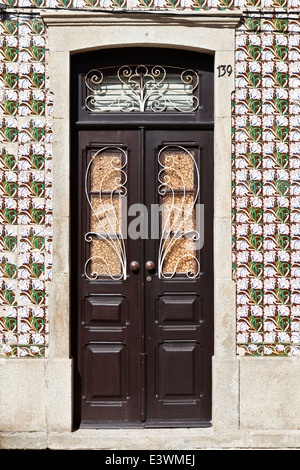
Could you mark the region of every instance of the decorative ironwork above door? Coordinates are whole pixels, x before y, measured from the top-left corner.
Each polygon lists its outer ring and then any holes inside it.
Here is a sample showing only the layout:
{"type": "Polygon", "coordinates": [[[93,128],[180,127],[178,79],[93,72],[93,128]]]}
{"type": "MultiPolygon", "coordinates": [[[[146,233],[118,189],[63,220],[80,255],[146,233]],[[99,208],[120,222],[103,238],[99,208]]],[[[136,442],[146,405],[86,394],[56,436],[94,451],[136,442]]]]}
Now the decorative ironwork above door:
{"type": "Polygon", "coordinates": [[[199,76],[195,70],[176,67],[156,65],[146,65],[128,66],[127,65],[119,68],[113,67],[91,69],[85,76],[86,96],[85,101],[85,105],[88,110],[95,113],[102,112],[153,112],[176,111],[186,113],[196,111],[199,106],[199,98],[196,96],[199,83],[199,76]]]}

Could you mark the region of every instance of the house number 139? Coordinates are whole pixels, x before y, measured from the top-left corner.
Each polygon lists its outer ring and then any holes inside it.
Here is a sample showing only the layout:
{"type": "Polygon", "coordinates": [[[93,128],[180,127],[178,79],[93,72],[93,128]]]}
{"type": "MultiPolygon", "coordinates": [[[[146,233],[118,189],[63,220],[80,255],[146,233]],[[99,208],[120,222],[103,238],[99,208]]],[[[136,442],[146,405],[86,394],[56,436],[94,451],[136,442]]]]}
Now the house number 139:
{"type": "Polygon", "coordinates": [[[220,65],[217,67],[218,71],[218,77],[229,76],[231,75],[233,70],[231,65],[220,65]]]}

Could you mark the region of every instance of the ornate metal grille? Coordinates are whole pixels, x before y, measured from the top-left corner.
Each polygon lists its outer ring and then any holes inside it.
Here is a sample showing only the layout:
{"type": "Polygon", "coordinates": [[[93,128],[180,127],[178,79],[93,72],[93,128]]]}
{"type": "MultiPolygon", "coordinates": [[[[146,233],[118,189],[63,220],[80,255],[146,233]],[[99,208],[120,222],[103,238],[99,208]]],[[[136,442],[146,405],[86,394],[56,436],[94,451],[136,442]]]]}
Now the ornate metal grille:
{"type": "Polygon", "coordinates": [[[200,233],[197,229],[195,207],[198,198],[200,187],[200,177],[194,150],[190,150],[178,145],[162,147],[158,155],[158,161],[160,168],[158,175],[158,180],[159,184],[158,191],[161,198],[162,211],[160,240],[158,256],[158,274],[160,278],[171,278],[175,275],[186,276],[190,278],[196,278],[200,273],[200,263],[197,256],[196,244],[200,239],[200,233]]]}
{"type": "Polygon", "coordinates": [[[86,171],[85,178],[85,192],[90,210],[90,229],[85,235],[85,240],[90,246],[90,255],[85,263],[84,270],[85,276],[89,279],[108,278],[117,280],[126,278],[126,256],[124,238],[122,232],[122,198],[126,195],[127,191],[126,187],[127,179],[126,169],[127,163],[127,153],[122,149],[118,147],[105,147],[96,152],[89,161],[86,171]]]}
{"type": "Polygon", "coordinates": [[[140,65],[136,66],[123,66],[118,69],[112,67],[101,69],[93,69],[88,72],[85,77],[85,82],[87,94],[85,101],[85,105],[88,110],[92,112],[105,112],[109,111],[122,112],[161,112],[170,110],[182,112],[194,112],[199,106],[199,100],[196,93],[199,83],[199,77],[195,70],[172,67],[164,67],[160,65],[153,66],[145,65],[140,65]]]}

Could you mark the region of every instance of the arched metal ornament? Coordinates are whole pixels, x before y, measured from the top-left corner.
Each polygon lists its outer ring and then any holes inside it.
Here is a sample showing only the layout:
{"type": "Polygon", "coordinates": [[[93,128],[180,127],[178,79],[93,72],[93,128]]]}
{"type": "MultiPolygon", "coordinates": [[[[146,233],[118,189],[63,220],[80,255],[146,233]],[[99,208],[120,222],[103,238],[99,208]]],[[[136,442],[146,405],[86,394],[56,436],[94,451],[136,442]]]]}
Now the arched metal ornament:
{"type": "Polygon", "coordinates": [[[85,76],[85,83],[87,94],[85,101],[85,105],[88,110],[92,112],[105,112],[109,111],[120,112],[131,112],[135,111],[142,112],[161,112],[170,110],[182,112],[194,112],[199,106],[199,100],[196,93],[199,83],[199,76],[195,70],[176,67],[164,67],[161,65],[150,66],[146,65],[131,66],[127,65],[119,68],[113,67],[98,69],[100,68],[90,70],[85,76]]]}

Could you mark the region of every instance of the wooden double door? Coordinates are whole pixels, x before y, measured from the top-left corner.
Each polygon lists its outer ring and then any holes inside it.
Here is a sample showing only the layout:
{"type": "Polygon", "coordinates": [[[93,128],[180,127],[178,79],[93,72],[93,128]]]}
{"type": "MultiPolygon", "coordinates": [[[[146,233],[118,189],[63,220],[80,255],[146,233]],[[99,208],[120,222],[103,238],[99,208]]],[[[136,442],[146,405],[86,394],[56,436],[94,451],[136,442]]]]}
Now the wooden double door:
{"type": "Polygon", "coordinates": [[[213,347],[213,130],[196,129],[172,130],[142,127],[133,129],[78,130],[78,166],[76,172],[76,192],[73,196],[73,269],[77,272],[72,297],[78,315],[74,334],[77,347],[75,360],[76,404],[77,422],[83,427],[122,426],[208,426],[211,421],[211,362],[213,347]]]}

